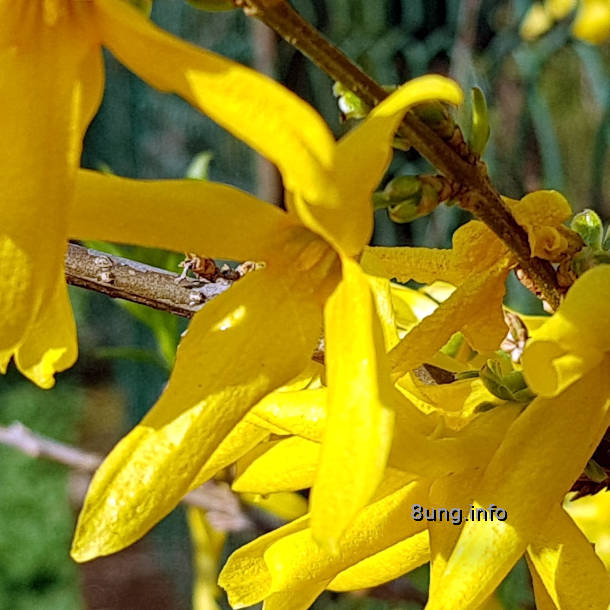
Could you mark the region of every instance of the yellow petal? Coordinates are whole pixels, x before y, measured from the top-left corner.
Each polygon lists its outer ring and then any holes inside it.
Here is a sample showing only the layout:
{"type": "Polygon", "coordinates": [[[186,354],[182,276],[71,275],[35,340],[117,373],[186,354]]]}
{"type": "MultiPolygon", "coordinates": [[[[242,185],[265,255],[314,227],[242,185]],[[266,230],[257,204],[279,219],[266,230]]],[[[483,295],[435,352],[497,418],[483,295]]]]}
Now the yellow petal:
{"type": "Polygon", "coordinates": [[[423,530],[422,524],[404,517],[412,504],[425,502],[429,485],[427,481],[414,481],[400,487],[364,509],[352,526],[340,546],[340,552],[336,555],[328,555],[312,538],[307,518],[301,519],[273,531],[240,548],[228,560],[219,578],[219,584],[226,589],[232,606],[236,608],[251,605],[268,598],[275,593],[289,595],[302,589],[309,590],[309,585],[322,584],[322,590],[331,579],[347,568],[423,530]]]}
{"type": "Polygon", "coordinates": [[[463,282],[446,301],[440,304],[433,314],[426,317],[408,333],[390,353],[394,375],[400,376],[425,362],[429,362],[433,355],[460,329],[466,334],[473,347],[482,351],[493,350],[498,348],[507,331],[502,312],[502,301],[508,269],[501,266],[489,269],[486,273],[475,274],[463,282]]]}
{"type": "Polygon", "coordinates": [[[302,496],[296,493],[290,492],[279,492],[266,495],[247,493],[242,493],[240,496],[243,502],[266,511],[282,519],[287,521],[299,518],[307,513],[307,500],[302,496]]]}
{"type": "Polygon", "coordinates": [[[394,311],[392,293],[390,282],[384,278],[367,275],[367,279],[371,287],[375,303],[375,307],[380,320],[383,334],[385,350],[388,351],[398,343],[398,336],[396,319],[394,311]]]}
{"type": "Polygon", "coordinates": [[[610,7],[607,0],[582,0],[581,5],[573,25],[573,32],[574,36],[593,44],[601,44],[607,40],[610,35],[610,7]]]}
{"type": "Polygon", "coordinates": [[[385,401],[392,392],[381,327],[368,281],[358,265],[350,259],[343,259],[343,280],[328,300],[325,310],[325,331],[328,395],[328,414],[318,473],[311,497],[312,527],[315,537],[324,544],[333,545],[358,512],[371,497],[381,479],[392,440],[393,413],[385,401]]]}
{"type": "Polygon", "coordinates": [[[528,555],[526,555],[527,562],[532,582],[532,586],[534,595],[534,599],[536,606],[536,610],[557,610],[557,608],[547,591],[542,581],[528,555]]]}
{"type": "Polygon", "coordinates": [[[55,289],[50,298],[40,309],[34,322],[30,327],[24,341],[20,344],[15,353],[15,362],[20,371],[27,377],[42,388],[52,388],[55,382],[54,374],[71,367],[77,358],[78,348],[76,334],[76,329],[63,273],[56,281],[55,289]]]}
{"type": "Polygon", "coordinates": [[[264,260],[270,252],[273,236],[286,231],[292,223],[281,210],[233,187],[212,182],[187,180],[137,181],[80,169],[77,177],[75,201],[70,219],[69,232],[71,239],[94,239],[135,244],[177,251],[191,251],[213,258],[223,258],[237,260],[264,260]]]}
{"type": "Polygon", "coordinates": [[[592,495],[586,496],[564,503],[564,508],[575,522],[591,543],[595,544],[596,552],[604,563],[608,572],[610,572],[610,491],[606,489],[592,495]]]}
{"type": "Polygon", "coordinates": [[[145,81],[161,91],[176,93],[276,164],[280,168],[287,190],[302,192],[311,201],[323,200],[325,192],[331,183],[329,179],[333,161],[334,141],[328,128],[318,113],[294,94],[269,78],[239,64],[185,42],[160,30],[135,10],[116,0],[95,0],[101,35],[104,43],[120,61],[145,81]]]}
{"type": "Polygon", "coordinates": [[[553,506],[559,504],[566,491],[582,471],[588,459],[608,426],[608,382],[606,370],[600,366],[554,399],[536,398],[510,427],[503,442],[487,467],[480,484],[473,492],[474,504],[479,507],[487,507],[494,504],[507,512],[507,521],[469,522],[465,525],[448,563],[436,593],[429,601],[429,610],[458,606],[465,609],[475,607],[491,594],[523,552],[527,544],[540,532],[553,506]]]}
{"type": "Polygon", "coordinates": [[[392,446],[389,461],[392,467],[427,477],[442,477],[452,473],[460,472],[475,468],[488,462],[504,436],[506,429],[519,413],[522,407],[516,404],[508,404],[502,407],[481,414],[458,432],[448,429],[443,436],[436,438],[424,435],[413,429],[413,422],[396,409],[396,424],[395,441],[392,446]]]}
{"type": "Polygon", "coordinates": [[[259,426],[244,418],[237,424],[221,442],[218,447],[212,454],[195,478],[192,484],[192,488],[198,487],[207,481],[220,471],[232,464],[269,436],[269,431],[265,428],[259,426]]]}
{"type": "Polygon", "coordinates": [[[305,582],[318,582],[334,578],[339,572],[424,529],[424,523],[408,518],[412,503],[423,503],[423,498],[427,497],[428,483],[416,480],[366,507],[358,516],[338,545],[337,553],[331,555],[325,551],[314,541],[311,529],[302,530],[279,539],[269,546],[263,554],[271,577],[270,593],[295,588],[305,582]]]}
{"type": "Polygon", "coordinates": [[[99,66],[91,52],[96,43],[90,27],[90,7],[85,5],[55,14],[44,10],[35,3],[3,1],[0,5],[0,114],[3,118],[2,129],[3,145],[0,149],[0,191],[3,197],[0,218],[0,351],[15,348],[22,339],[41,306],[51,297],[59,271],[62,267],[66,234],[66,217],[71,195],[73,177],[79,160],[84,126],[83,112],[97,100],[102,82],[99,66]]]}
{"type": "Polygon", "coordinates": [[[526,40],[534,40],[543,34],[551,28],[553,24],[553,19],[541,2],[535,2],[530,8],[520,26],[520,35],[526,40]]]}
{"type": "Polygon", "coordinates": [[[478,467],[462,473],[453,474],[435,481],[430,489],[429,504],[431,509],[447,508],[449,512],[448,516],[430,521],[428,527],[430,538],[430,550],[431,560],[429,592],[431,596],[435,595],[442,582],[441,580],[450,557],[464,525],[464,519],[468,517],[472,500],[472,490],[479,481],[482,473],[478,467]]]}
{"type": "Polygon", "coordinates": [[[268,596],[271,585],[271,577],[264,559],[264,552],[276,541],[291,534],[305,529],[308,525],[308,515],[301,518],[268,533],[241,547],[230,556],[220,574],[218,581],[219,585],[227,591],[229,602],[232,608],[243,608],[257,603],[268,596]]]}
{"type": "Polygon", "coordinates": [[[447,249],[415,248],[405,247],[365,247],[361,259],[362,268],[368,273],[389,279],[395,279],[400,282],[406,282],[412,279],[424,283],[433,283],[437,278],[457,285],[463,278],[463,272],[454,268],[452,251],[447,249]]]}
{"type": "Polygon", "coordinates": [[[564,301],[554,315],[535,331],[522,356],[524,374],[529,386],[538,394],[544,396],[554,396],[600,363],[604,352],[610,351],[610,316],[608,316],[608,304],[610,300],[610,265],[601,265],[584,273],[570,289],[564,301]]]}
{"type": "Polygon", "coordinates": [[[311,487],[314,479],[319,459],[320,444],[297,437],[290,437],[278,441],[261,445],[257,454],[249,463],[241,465],[237,476],[231,488],[238,492],[251,492],[264,494],[282,491],[294,491],[311,487]]]}
{"type": "Polygon", "coordinates": [[[326,420],[327,388],[319,388],[318,389],[289,392],[275,392],[267,396],[256,405],[248,417],[260,418],[262,426],[265,422],[284,430],[285,433],[302,437],[314,441],[322,441],[326,420]]]}
{"type": "Polygon", "coordinates": [[[540,530],[528,547],[528,556],[551,598],[558,608],[587,608],[605,610],[610,606],[610,577],[607,573],[603,564],[586,538],[560,505],[556,505],[544,521],[540,530]]]}
{"type": "Polygon", "coordinates": [[[263,605],[263,610],[305,610],[309,609],[316,599],[325,589],[327,582],[319,583],[308,583],[301,586],[285,591],[272,594],[265,601],[263,605]]]}
{"type": "Polygon", "coordinates": [[[218,606],[215,601],[219,593],[219,589],[216,583],[218,570],[218,564],[224,543],[226,539],[226,533],[214,529],[207,520],[205,511],[194,507],[187,507],[187,520],[193,546],[193,565],[195,574],[193,586],[193,610],[217,610],[218,606]]]}
{"type": "Polygon", "coordinates": [[[517,222],[524,227],[535,225],[556,227],[560,225],[572,216],[573,212],[569,203],[563,195],[557,191],[551,190],[539,190],[527,194],[519,201],[505,198],[512,214],[517,222]]]}
{"type": "Polygon", "coordinates": [[[305,367],[317,340],[321,323],[319,306],[297,285],[300,280],[287,266],[273,271],[269,269],[248,274],[229,290],[207,304],[194,318],[178,350],[176,363],[167,388],[155,406],[135,429],[118,444],[95,475],[79,519],[72,553],[76,561],[83,561],[119,550],[135,541],[171,510],[187,492],[204,464],[223,439],[251,407],[263,396],[289,380],[305,367]]]}
{"type": "Polygon", "coordinates": [[[374,587],[397,578],[402,575],[407,573],[429,561],[430,557],[429,539],[428,530],[423,530],[357,563],[338,574],[328,585],[328,589],[335,591],[349,591],[374,587]]]}
{"type": "MultiPolygon", "coordinates": [[[[444,77],[428,75],[410,81],[399,88],[374,108],[362,123],[349,132],[337,145],[336,162],[336,175],[338,199],[337,206],[313,206],[310,212],[324,231],[323,237],[329,235],[348,256],[358,255],[368,242],[372,233],[373,221],[372,195],[388,166],[392,155],[392,143],[395,131],[407,110],[415,104],[432,100],[442,100],[456,105],[462,102],[462,92],[456,83],[444,77]]],[[[310,226],[311,230],[316,230],[316,226],[310,226]]]]}

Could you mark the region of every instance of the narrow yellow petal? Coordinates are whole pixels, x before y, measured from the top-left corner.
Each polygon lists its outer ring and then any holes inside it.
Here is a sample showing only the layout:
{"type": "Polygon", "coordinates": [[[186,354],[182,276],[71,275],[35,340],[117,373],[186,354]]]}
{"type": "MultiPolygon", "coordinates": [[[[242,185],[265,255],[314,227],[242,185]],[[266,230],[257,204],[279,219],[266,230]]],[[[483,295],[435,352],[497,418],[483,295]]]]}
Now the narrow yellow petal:
{"type": "Polygon", "coordinates": [[[265,203],[246,193],[230,186],[211,182],[190,180],[138,181],[80,169],[77,176],[75,200],[70,218],[69,236],[76,239],[94,239],[135,244],[177,251],[191,251],[212,258],[223,258],[237,260],[264,260],[269,253],[274,236],[287,230],[292,225],[288,216],[276,207],[265,203]]]}
{"type": "Polygon", "coordinates": [[[193,563],[194,571],[193,596],[193,610],[217,610],[218,606],[215,601],[220,591],[216,583],[220,557],[226,538],[226,533],[213,528],[208,521],[205,512],[201,509],[190,506],[187,510],[187,520],[193,546],[193,563]]]}
{"type": "Polygon", "coordinates": [[[229,557],[219,576],[218,584],[227,591],[229,602],[232,608],[241,608],[253,605],[268,597],[271,592],[271,576],[264,559],[264,553],[273,543],[296,532],[307,529],[309,519],[307,515],[301,518],[274,530],[241,547],[229,557]]]}
{"type": "Polygon", "coordinates": [[[610,491],[606,489],[595,494],[564,502],[564,508],[590,542],[594,544],[596,552],[606,566],[606,570],[610,573],[610,491]]]}
{"type": "Polygon", "coordinates": [[[244,418],[237,424],[221,442],[194,479],[191,488],[195,488],[201,485],[207,481],[220,471],[232,464],[269,436],[269,431],[265,428],[259,426],[244,418]]]}
{"type": "Polygon", "coordinates": [[[429,610],[451,607],[474,608],[492,593],[525,549],[526,545],[539,533],[553,507],[561,502],[562,497],[585,467],[587,461],[608,426],[608,387],[607,370],[600,366],[554,399],[536,398],[510,427],[503,442],[485,470],[481,483],[473,492],[474,503],[479,507],[487,508],[492,504],[505,510],[508,519],[484,522],[472,521],[466,523],[449,561],[435,595],[430,598],[429,610]]]}
{"type": "Polygon", "coordinates": [[[368,273],[389,279],[395,279],[401,282],[406,282],[412,279],[424,283],[431,283],[439,279],[458,285],[463,279],[464,275],[462,271],[454,268],[452,250],[446,249],[416,248],[406,247],[365,247],[361,259],[362,268],[368,273]]]}
{"type": "Polygon", "coordinates": [[[238,492],[250,492],[264,494],[282,491],[294,491],[311,487],[313,483],[319,459],[320,444],[297,437],[289,437],[281,440],[264,444],[259,447],[253,459],[249,461],[247,455],[244,461],[249,462],[244,464],[240,463],[237,476],[231,487],[238,492]]]}
{"type": "Polygon", "coordinates": [[[405,517],[413,503],[423,503],[427,497],[429,481],[412,481],[399,487],[365,508],[358,517],[341,543],[338,554],[332,555],[325,552],[314,540],[308,527],[308,519],[304,518],[277,529],[240,548],[228,560],[219,578],[220,585],[227,590],[231,605],[236,608],[255,604],[275,594],[288,596],[302,588],[308,590],[309,585],[322,585],[322,589],[338,574],[349,567],[394,545],[424,529],[421,523],[405,517]]]}
{"type": "Polygon", "coordinates": [[[394,375],[400,376],[425,362],[429,362],[432,357],[451,337],[456,332],[463,329],[473,347],[482,351],[493,350],[498,348],[507,331],[502,312],[502,300],[505,290],[505,282],[509,268],[499,267],[488,269],[486,273],[475,274],[463,282],[446,301],[440,304],[438,308],[412,329],[390,353],[394,375]]]}
{"type": "Polygon", "coordinates": [[[430,551],[428,530],[423,530],[367,558],[340,572],[328,585],[328,589],[335,591],[349,591],[374,587],[399,577],[422,565],[430,560],[430,551]]]}
{"type": "Polygon", "coordinates": [[[276,164],[282,173],[287,190],[300,192],[311,201],[322,201],[329,184],[334,152],[334,139],[324,121],[314,109],[287,89],[263,75],[230,60],[196,47],[158,29],[137,11],[117,0],[95,0],[103,43],[115,54],[120,61],[145,81],[161,91],[176,93],[276,164]]]}
{"type": "Polygon", "coordinates": [[[303,437],[310,440],[320,442],[323,437],[326,420],[327,388],[318,388],[318,389],[289,392],[275,392],[269,395],[259,402],[248,416],[253,416],[261,419],[261,426],[265,422],[284,430],[285,433],[303,437]]]}
{"type": "Polygon", "coordinates": [[[391,284],[387,279],[373,276],[367,274],[367,279],[371,286],[372,292],[375,302],[375,306],[381,323],[384,340],[385,350],[388,351],[396,345],[399,341],[397,329],[397,324],[393,304],[391,284]]]}
{"type": "Polygon", "coordinates": [[[336,554],[329,554],[315,542],[311,530],[305,529],[281,538],[271,544],[264,552],[264,558],[271,576],[271,585],[270,592],[276,592],[297,587],[305,582],[318,582],[333,578],[342,571],[358,562],[387,548],[426,528],[423,522],[409,518],[412,504],[425,504],[429,483],[425,481],[415,481],[400,488],[396,491],[369,505],[360,513],[339,543],[336,554]]]}
{"type": "Polygon", "coordinates": [[[595,553],[590,543],[560,505],[556,505],[548,515],[538,533],[527,548],[528,556],[552,600],[558,608],[585,608],[605,610],[610,606],[610,578],[601,560],[595,553]]]}
{"type": "Polygon", "coordinates": [[[535,331],[522,356],[524,374],[529,386],[538,394],[544,396],[554,396],[600,363],[604,352],[610,351],[610,316],[608,316],[608,304],[610,300],[610,265],[600,265],[584,273],[570,289],[565,299],[553,316],[535,331]]]}
{"type": "Polygon", "coordinates": [[[229,290],[207,304],[194,318],[178,350],[176,363],[167,388],[155,406],[135,429],[117,445],[95,475],[80,516],[73,548],[73,557],[79,562],[119,550],[135,541],[171,510],[189,489],[203,466],[225,437],[252,406],[263,396],[291,379],[306,366],[320,332],[321,314],[319,305],[299,289],[299,278],[287,267],[274,270],[268,269],[246,275],[229,290]]]}
{"type": "Polygon", "coordinates": [[[358,512],[371,498],[382,477],[392,439],[393,413],[385,401],[392,392],[381,327],[368,281],[358,265],[350,259],[343,259],[343,280],[328,300],[325,310],[325,331],[328,395],[328,414],[318,473],[311,497],[312,527],[315,536],[322,544],[333,545],[358,512]]]}
{"type": "Polygon", "coordinates": [[[272,594],[264,601],[263,610],[305,610],[309,609],[318,596],[326,589],[327,582],[318,583],[320,582],[312,583],[308,582],[293,589],[272,594]]]}
{"type": "Polygon", "coordinates": [[[526,558],[530,574],[532,581],[532,585],[536,607],[536,610],[557,610],[557,607],[547,591],[535,567],[532,563],[528,555],[526,555],[526,558]]]}
{"type": "Polygon", "coordinates": [[[307,512],[307,500],[301,495],[291,492],[277,492],[264,495],[259,494],[245,493],[240,494],[242,501],[248,504],[266,511],[285,521],[290,521],[304,516],[307,512]]]}
{"type": "Polygon", "coordinates": [[[46,19],[43,11],[37,4],[23,3],[17,9],[12,2],[3,2],[0,6],[0,109],[3,145],[0,149],[0,191],[3,197],[0,216],[0,351],[15,348],[24,337],[28,327],[54,289],[57,276],[62,267],[66,236],[66,216],[71,197],[73,177],[79,160],[85,121],[83,115],[98,100],[102,81],[99,66],[91,52],[95,44],[90,25],[90,7],[83,5],[57,15],[53,23],[46,19]]]}
{"type": "Polygon", "coordinates": [[[336,206],[311,206],[310,211],[316,221],[340,248],[349,256],[356,256],[368,242],[371,236],[373,225],[372,195],[388,166],[392,155],[392,141],[396,130],[406,111],[413,105],[430,100],[440,100],[455,104],[461,103],[462,92],[456,83],[444,77],[428,75],[407,82],[374,108],[364,121],[343,137],[337,146],[336,159],[336,174],[338,201],[336,206]]]}
{"type": "Polygon", "coordinates": [[[487,463],[504,437],[506,429],[517,417],[522,407],[514,403],[480,414],[458,432],[448,429],[442,437],[426,436],[415,428],[413,419],[405,416],[397,404],[396,409],[395,441],[392,446],[389,463],[392,467],[427,477],[442,477],[452,473],[465,471],[487,463]]]}
{"type": "Polygon", "coordinates": [[[78,348],[76,334],[76,329],[63,273],[56,281],[55,289],[48,301],[42,305],[35,320],[29,329],[24,341],[20,344],[15,353],[15,362],[20,371],[27,377],[42,388],[52,388],[55,382],[54,374],[71,367],[77,358],[78,348]]]}
{"type": "Polygon", "coordinates": [[[472,499],[472,491],[481,478],[481,470],[477,468],[456,474],[452,474],[435,481],[430,488],[429,507],[433,509],[446,508],[451,512],[442,520],[431,520],[428,524],[431,562],[429,596],[435,595],[439,587],[448,562],[469,512],[472,499]]]}

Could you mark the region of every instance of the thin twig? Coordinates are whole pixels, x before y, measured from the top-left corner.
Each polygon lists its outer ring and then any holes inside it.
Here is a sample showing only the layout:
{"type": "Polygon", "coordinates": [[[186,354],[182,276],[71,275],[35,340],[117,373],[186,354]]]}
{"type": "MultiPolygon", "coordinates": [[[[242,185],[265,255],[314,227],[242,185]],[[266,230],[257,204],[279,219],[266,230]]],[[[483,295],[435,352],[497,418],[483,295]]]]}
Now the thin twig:
{"type": "MultiPolygon", "coordinates": [[[[195,280],[184,278],[179,281],[180,275],[145,264],[70,243],[65,261],[65,276],[69,284],[102,293],[113,298],[119,298],[190,319],[206,302],[227,290],[235,280],[220,278],[215,281],[195,280]]],[[[324,363],[324,339],[320,339],[318,346],[312,355],[313,360],[324,363]]]]}
{"type": "MultiPolygon", "coordinates": [[[[69,467],[74,470],[91,474],[101,465],[103,458],[97,454],[82,450],[49,438],[34,432],[19,422],[14,422],[8,426],[0,426],[0,444],[11,447],[31,457],[46,459],[69,467]]],[[[240,531],[254,527],[254,523],[244,512],[237,497],[226,484],[209,481],[185,496],[182,502],[187,505],[196,507],[206,510],[211,521],[225,531],[240,531]]]]}
{"type": "Polygon", "coordinates": [[[202,307],[205,302],[228,289],[233,283],[229,280],[222,278],[214,282],[207,282],[185,278],[179,281],[179,275],[162,269],[73,244],[69,244],[65,262],[66,281],[70,284],[99,292],[114,298],[119,298],[149,306],[155,309],[169,312],[184,317],[190,318],[202,307]]]}
{"type": "MultiPolygon", "coordinates": [[[[412,113],[408,111],[398,132],[444,175],[465,187],[465,197],[460,198],[460,204],[488,225],[512,250],[521,266],[534,281],[553,310],[557,308],[562,298],[554,270],[549,262],[531,256],[527,235],[510,214],[500,195],[490,182],[485,163],[472,153],[459,133],[452,145],[412,113]]],[[[235,5],[244,9],[247,14],[257,18],[273,29],[289,43],[308,57],[330,76],[357,95],[372,108],[388,96],[387,92],[294,10],[287,0],[234,0],[235,5]]]]}

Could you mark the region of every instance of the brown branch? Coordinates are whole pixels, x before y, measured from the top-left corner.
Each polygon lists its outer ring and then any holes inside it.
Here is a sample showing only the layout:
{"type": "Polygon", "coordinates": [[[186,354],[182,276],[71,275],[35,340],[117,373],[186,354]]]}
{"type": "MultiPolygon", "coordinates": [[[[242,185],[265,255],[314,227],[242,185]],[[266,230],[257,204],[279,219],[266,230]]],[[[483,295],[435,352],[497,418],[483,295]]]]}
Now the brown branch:
{"type": "MultiPolygon", "coordinates": [[[[461,199],[460,203],[490,227],[512,250],[520,265],[538,286],[546,301],[556,310],[560,302],[561,294],[554,271],[549,262],[531,256],[527,235],[514,219],[504,204],[500,195],[490,182],[486,166],[479,158],[470,151],[457,129],[455,141],[448,142],[416,116],[412,111],[405,116],[399,132],[405,139],[447,177],[463,185],[469,191],[467,197],[461,199]]],[[[247,14],[255,17],[266,24],[320,67],[323,71],[349,89],[372,108],[387,96],[387,92],[294,10],[287,0],[233,0],[237,7],[242,7],[247,14]]]]}
{"type": "MultiPolygon", "coordinates": [[[[69,467],[74,470],[86,473],[92,473],[101,465],[103,458],[97,454],[84,451],[49,438],[34,432],[19,422],[14,422],[9,426],[0,426],[0,444],[11,447],[31,457],[46,459],[69,467]]],[[[244,512],[240,505],[238,497],[230,489],[226,484],[209,481],[188,494],[183,499],[184,504],[200,508],[207,511],[210,521],[224,531],[240,531],[254,527],[254,523],[244,512]]],[[[79,487],[84,492],[86,482],[78,479],[79,487]]]]}
{"type": "Polygon", "coordinates": [[[162,269],[73,244],[69,244],[65,262],[66,281],[70,284],[105,294],[113,298],[119,298],[185,317],[190,318],[202,307],[205,302],[228,289],[233,282],[222,277],[214,282],[194,280],[186,278],[179,281],[180,275],[162,269]]]}
{"type": "MultiPolygon", "coordinates": [[[[227,290],[236,281],[221,277],[213,281],[190,279],[168,271],[124,258],[69,243],[68,251],[65,260],[65,276],[69,284],[102,293],[113,298],[119,298],[190,319],[206,302],[227,290]]],[[[311,359],[324,363],[324,344],[322,338],[311,359]]],[[[246,262],[242,267],[244,271],[249,267],[246,262]]]]}

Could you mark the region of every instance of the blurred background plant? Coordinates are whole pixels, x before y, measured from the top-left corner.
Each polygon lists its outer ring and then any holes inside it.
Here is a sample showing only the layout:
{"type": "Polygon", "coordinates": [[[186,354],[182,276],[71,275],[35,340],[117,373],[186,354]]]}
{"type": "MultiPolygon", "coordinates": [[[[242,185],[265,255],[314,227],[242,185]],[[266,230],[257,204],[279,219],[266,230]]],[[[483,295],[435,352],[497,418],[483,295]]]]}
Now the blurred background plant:
{"type": "MultiPolygon", "coordinates": [[[[450,74],[467,90],[476,85],[484,92],[489,108],[491,138],[484,155],[493,180],[503,194],[515,198],[538,188],[558,188],[568,197],[575,211],[594,208],[606,224],[610,216],[609,178],[610,100],[609,66],[610,2],[604,0],[534,2],[477,0],[293,0],[296,8],[383,85],[394,85],[427,72],[450,74]]],[[[81,495],[77,478],[58,465],[40,462],[0,445],[0,610],[157,609],[190,608],[193,577],[190,545],[183,508],[179,508],[140,543],[115,556],[78,567],[67,557],[75,511],[81,495]]],[[[165,384],[177,341],[187,322],[167,314],[70,288],[78,322],[81,356],[50,393],[33,388],[13,372],[0,380],[0,425],[18,420],[37,431],[103,455],[144,414],[165,384]]],[[[238,186],[279,205],[282,187],[277,172],[242,144],[180,100],[151,90],[107,54],[107,84],[103,106],[87,134],[83,165],[136,178],[208,178],[238,186]]],[[[157,0],[152,7],[152,20],[175,34],[274,76],[318,108],[338,136],[347,130],[351,121],[342,122],[331,80],[263,26],[248,19],[240,12],[203,12],[180,0],[157,0]]],[[[453,231],[469,217],[458,208],[441,206],[428,216],[405,224],[393,223],[384,209],[376,211],[375,244],[449,247],[453,231]]],[[[426,598],[427,572],[422,568],[409,577],[367,593],[322,596],[316,608],[357,609],[422,608],[426,598]]],[[[502,585],[496,600],[498,608],[514,609],[534,607],[526,569],[519,564],[502,585]]],[[[89,245],[179,272],[180,255],[92,244],[89,245]]],[[[428,172],[431,168],[413,152],[398,151],[381,188],[396,176],[428,172]]],[[[539,303],[516,282],[511,281],[507,304],[527,313],[540,312],[539,303]]],[[[256,528],[230,536],[222,556],[257,534],[256,528]]],[[[218,547],[200,523],[198,548],[217,554],[218,547]]],[[[471,111],[467,104],[456,116],[467,132],[471,111]]],[[[202,596],[199,608],[213,607],[210,595],[202,596]]]]}

